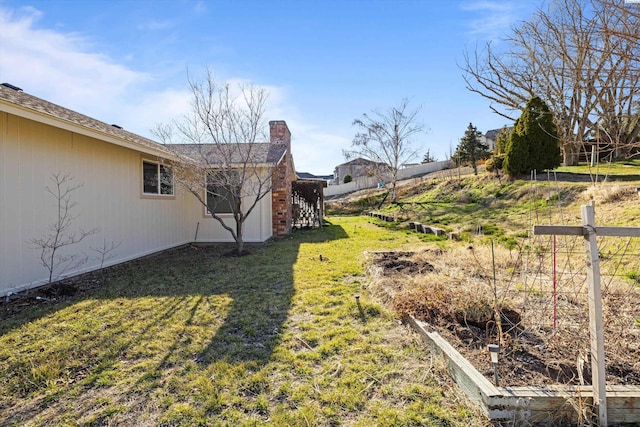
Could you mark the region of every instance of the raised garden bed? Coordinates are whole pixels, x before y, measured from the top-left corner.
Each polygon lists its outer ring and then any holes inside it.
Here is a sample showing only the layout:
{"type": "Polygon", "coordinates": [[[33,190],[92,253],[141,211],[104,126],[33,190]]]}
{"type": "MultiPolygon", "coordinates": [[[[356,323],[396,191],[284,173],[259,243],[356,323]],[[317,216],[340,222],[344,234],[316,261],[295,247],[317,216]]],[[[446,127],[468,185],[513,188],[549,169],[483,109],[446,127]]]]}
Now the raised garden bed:
{"type": "MultiPolygon", "coordinates": [[[[584,342],[588,343],[588,331],[579,331],[584,319],[580,318],[562,324],[567,330],[551,331],[534,316],[547,314],[540,306],[536,296],[524,292],[499,298],[504,340],[502,344],[498,371],[501,388],[493,385],[493,371],[486,345],[496,342],[495,311],[491,305],[491,281],[487,274],[492,262],[477,247],[459,248],[450,250],[432,249],[419,252],[379,252],[369,254],[369,269],[376,291],[404,316],[436,352],[446,355],[452,375],[473,401],[481,405],[491,420],[551,424],[588,424],[591,420],[591,376],[588,352],[584,350],[584,342]]],[[[608,353],[607,372],[607,404],[610,424],[637,423],[640,419],[640,325],[626,329],[621,326],[640,313],[640,289],[630,286],[623,294],[612,290],[606,295],[607,314],[616,316],[617,322],[609,321],[608,343],[615,343],[615,351],[608,353]]],[[[522,259],[512,254],[501,254],[499,270],[510,274],[523,268],[522,259]]],[[[577,306],[575,316],[580,316],[579,295],[570,303],[577,306]]],[[[505,283],[509,280],[503,276],[496,281],[505,283]]]]}

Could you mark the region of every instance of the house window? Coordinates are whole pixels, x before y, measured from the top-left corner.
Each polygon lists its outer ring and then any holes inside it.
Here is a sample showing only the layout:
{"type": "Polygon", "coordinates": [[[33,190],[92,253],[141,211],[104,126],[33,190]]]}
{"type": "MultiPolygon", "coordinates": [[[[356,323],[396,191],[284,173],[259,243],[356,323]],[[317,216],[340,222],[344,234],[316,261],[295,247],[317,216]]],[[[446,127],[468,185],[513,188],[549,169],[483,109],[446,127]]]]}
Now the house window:
{"type": "Polygon", "coordinates": [[[173,195],[173,176],[171,167],[147,161],[143,161],[143,194],[166,195],[173,195]]]}
{"type": "Polygon", "coordinates": [[[238,176],[236,173],[222,172],[209,172],[207,176],[206,194],[207,214],[215,213],[216,214],[230,214],[240,209],[239,202],[237,199],[238,193],[238,187],[237,182],[238,176]],[[237,204],[235,211],[233,208],[233,203],[237,204]]]}

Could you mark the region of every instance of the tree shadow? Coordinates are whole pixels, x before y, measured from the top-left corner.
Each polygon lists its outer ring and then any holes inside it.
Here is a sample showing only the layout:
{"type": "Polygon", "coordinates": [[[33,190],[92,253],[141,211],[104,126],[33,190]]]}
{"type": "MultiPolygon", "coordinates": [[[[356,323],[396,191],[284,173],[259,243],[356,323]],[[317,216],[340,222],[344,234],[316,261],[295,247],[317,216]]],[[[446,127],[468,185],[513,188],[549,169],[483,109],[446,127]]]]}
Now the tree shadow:
{"type": "MultiPolygon", "coordinates": [[[[149,315],[154,317],[166,309],[155,322],[170,317],[190,303],[184,298],[203,297],[199,303],[208,302],[212,309],[211,297],[223,295],[232,301],[222,324],[208,346],[197,356],[200,363],[216,359],[248,360],[267,358],[277,341],[282,325],[286,319],[294,292],[293,267],[297,260],[299,245],[303,243],[324,242],[348,237],[341,227],[326,222],[322,229],[297,231],[283,238],[274,239],[262,244],[247,244],[251,255],[240,257],[223,256],[235,247],[230,244],[188,245],[67,280],[58,285],[65,291],[58,296],[50,289],[32,292],[26,300],[4,304],[0,310],[0,337],[25,324],[49,316],[67,307],[80,304],[88,312],[99,303],[94,300],[132,299],[144,297],[183,297],[157,306],[157,311],[149,315]]],[[[198,310],[196,306],[190,306],[192,319],[198,310]]],[[[153,322],[148,325],[149,330],[155,326],[153,322]]]]}
{"type": "Polygon", "coordinates": [[[294,269],[301,244],[347,238],[346,232],[339,226],[327,224],[321,229],[298,231],[286,237],[247,246],[252,254],[241,257],[223,256],[234,246],[227,244],[189,245],[133,261],[75,279],[65,285],[82,289],[74,295],[59,298],[56,302],[40,301],[24,310],[5,315],[0,326],[0,341],[6,344],[0,354],[0,363],[6,375],[13,378],[1,389],[10,396],[27,398],[29,403],[20,410],[7,401],[0,405],[0,423],[28,418],[41,411],[38,401],[46,395],[48,400],[62,404],[68,389],[54,384],[78,384],[84,391],[76,398],[90,398],[89,390],[108,382],[117,370],[135,375],[129,390],[117,394],[124,396],[133,391],[146,395],[161,386],[163,380],[175,374],[172,369],[195,364],[205,367],[218,361],[233,363],[252,362],[256,369],[268,363],[281,338],[295,292],[294,269]],[[82,281],[102,280],[105,284],[97,288],[82,288],[82,281]],[[144,366],[137,370],[130,367],[143,362],[144,366]],[[158,344],[157,336],[162,336],[164,341],[158,344]]]}
{"type": "Polygon", "coordinates": [[[294,282],[294,266],[298,259],[299,243],[324,242],[348,237],[343,228],[326,223],[324,228],[320,230],[297,231],[291,236],[283,238],[296,243],[291,244],[286,241],[275,241],[254,255],[234,259],[228,263],[229,270],[227,280],[218,284],[218,291],[230,297],[232,302],[224,322],[210,342],[197,357],[198,363],[210,363],[218,360],[266,363],[280,340],[282,328],[287,318],[295,291],[294,282]],[[273,246],[277,246],[279,251],[272,251],[273,246]]]}

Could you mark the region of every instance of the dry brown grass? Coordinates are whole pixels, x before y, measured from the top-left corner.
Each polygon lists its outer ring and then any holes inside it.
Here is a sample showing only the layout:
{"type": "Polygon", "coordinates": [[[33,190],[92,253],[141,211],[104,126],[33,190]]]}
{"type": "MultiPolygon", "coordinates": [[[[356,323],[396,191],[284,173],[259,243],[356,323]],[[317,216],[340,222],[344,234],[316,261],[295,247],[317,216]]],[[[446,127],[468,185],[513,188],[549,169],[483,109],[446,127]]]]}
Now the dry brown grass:
{"type": "MultiPolygon", "coordinates": [[[[428,274],[409,275],[401,278],[389,272],[393,269],[393,261],[385,263],[381,261],[385,254],[368,254],[371,261],[369,268],[370,273],[375,277],[378,284],[388,292],[392,291],[394,304],[401,314],[414,314],[411,301],[418,301],[414,304],[423,304],[423,309],[434,312],[429,316],[437,318],[439,313],[448,318],[454,318],[459,315],[473,317],[475,312],[486,312],[487,307],[492,308],[495,302],[501,306],[504,302],[501,289],[494,291],[491,249],[484,246],[459,245],[446,250],[438,249],[428,249],[406,254],[397,258],[405,264],[413,263],[416,269],[428,270],[428,274]]],[[[494,248],[496,271],[501,282],[511,281],[509,273],[520,264],[518,253],[501,248],[494,248]]],[[[396,258],[392,253],[390,259],[396,258]]]]}
{"type": "Polygon", "coordinates": [[[581,195],[582,200],[586,202],[593,200],[598,204],[604,204],[622,201],[630,201],[639,198],[635,187],[616,184],[600,184],[589,186],[581,195]]]}
{"type": "MultiPolygon", "coordinates": [[[[396,257],[390,253],[369,253],[369,272],[373,288],[380,294],[387,294],[388,303],[401,315],[411,315],[426,321],[454,345],[485,375],[492,375],[485,348],[487,344],[502,341],[502,360],[500,374],[507,385],[539,385],[556,383],[579,384],[583,378],[589,383],[590,373],[588,360],[583,371],[578,371],[577,362],[588,358],[588,332],[586,274],[584,270],[584,253],[581,247],[572,247],[567,253],[570,258],[558,263],[560,271],[556,281],[556,331],[553,322],[553,284],[548,255],[540,246],[537,250],[518,252],[495,247],[493,259],[490,246],[459,245],[445,250],[439,249],[422,250],[413,254],[405,252],[396,257]],[[425,274],[404,274],[410,271],[396,266],[429,266],[425,274]],[[500,338],[497,320],[501,320],[503,333],[500,338]],[[493,264],[495,259],[496,277],[494,289],[493,264]]],[[[609,344],[607,356],[607,382],[612,383],[640,383],[640,289],[621,273],[619,260],[616,265],[603,262],[603,298],[606,340],[609,344]]]]}

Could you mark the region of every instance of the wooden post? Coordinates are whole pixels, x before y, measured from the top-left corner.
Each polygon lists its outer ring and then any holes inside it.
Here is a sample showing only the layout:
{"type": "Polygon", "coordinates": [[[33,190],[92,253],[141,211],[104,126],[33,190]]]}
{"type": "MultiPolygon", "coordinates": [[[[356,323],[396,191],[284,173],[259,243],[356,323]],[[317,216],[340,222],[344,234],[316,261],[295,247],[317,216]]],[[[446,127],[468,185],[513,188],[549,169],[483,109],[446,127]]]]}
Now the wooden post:
{"type": "Polygon", "coordinates": [[[586,251],[587,275],[589,287],[588,293],[589,305],[589,324],[592,376],[593,402],[598,415],[599,427],[608,427],[607,415],[605,362],[601,288],[600,281],[600,271],[599,256],[597,244],[597,236],[640,237],[640,228],[634,227],[595,227],[595,217],[594,202],[592,201],[588,206],[581,206],[582,226],[560,226],[538,225],[534,226],[534,235],[566,235],[583,236],[586,251]]]}
{"type": "Polygon", "coordinates": [[[587,260],[587,268],[589,311],[589,323],[591,358],[593,398],[594,406],[598,414],[599,426],[604,427],[608,426],[607,417],[606,390],[605,361],[601,289],[599,256],[596,233],[594,205],[593,200],[589,205],[581,207],[581,215],[585,232],[584,241],[587,260]]]}

